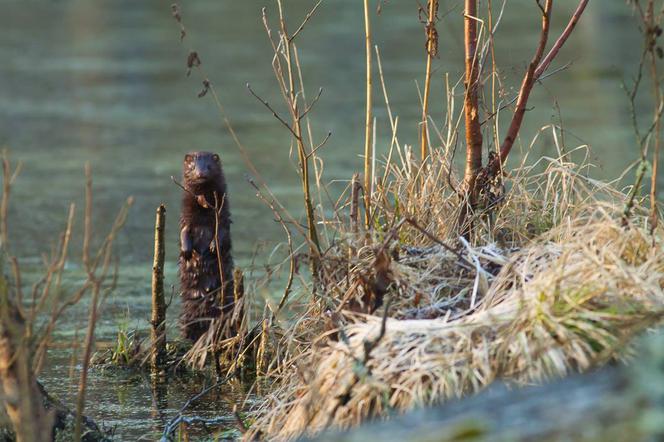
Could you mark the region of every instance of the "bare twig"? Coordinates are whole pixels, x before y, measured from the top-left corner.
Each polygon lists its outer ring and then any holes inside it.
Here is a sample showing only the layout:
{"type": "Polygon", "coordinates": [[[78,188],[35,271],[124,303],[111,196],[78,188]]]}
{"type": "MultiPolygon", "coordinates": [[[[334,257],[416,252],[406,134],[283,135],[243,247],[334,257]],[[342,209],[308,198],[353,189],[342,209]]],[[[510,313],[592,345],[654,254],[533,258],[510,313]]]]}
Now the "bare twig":
{"type": "MultiPolygon", "coordinates": [[[[74,425],[74,442],[81,441],[82,423],[87,385],[87,379],[91,356],[94,344],[96,323],[100,304],[115,287],[117,279],[117,263],[112,279],[112,283],[107,288],[103,289],[104,284],[112,267],[112,246],[117,234],[126,221],[128,211],[133,202],[133,197],[128,198],[124,206],[120,209],[108,234],[102,243],[93,261],[90,260],[90,241],[92,218],[92,178],[90,166],[86,164],[86,202],[84,226],[85,224],[83,252],[84,265],[88,275],[87,281],[79,291],[68,303],[79,300],[88,289],[92,289],[92,297],[89,309],[89,317],[78,389],[75,420],[74,425]]],[[[65,308],[66,302],[58,312],[65,308]]]]}
{"type": "Polygon", "coordinates": [[[428,154],[428,108],[433,58],[437,56],[438,50],[438,35],[436,25],[438,6],[438,0],[428,0],[428,17],[425,27],[426,39],[427,64],[425,74],[424,90],[422,108],[421,133],[421,161],[424,162],[428,154]]]}
{"type": "Polygon", "coordinates": [[[359,180],[359,176],[357,173],[353,175],[351,182],[351,198],[350,215],[351,233],[357,234],[359,230],[359,194],[361,189],[361,185],[359,180]]]}
{"type": "Polygon", "coordinates": [[[272,107],[269,103],[255,93],[251,87],[252,86],[247,82],[246,86],[250,93],[267,108],[278,121],[287,128],[292,135],[299,141],[301,141],[301,135],[296,132],[291,126],[291,125],[284,120],[272,107]]]}
{"type": "Polygon", "coordinates": [[[324,89],[320,88],[319,89],[317,94],[313,99],[305,108],[303,112],[299,115],[300,120],[304,119],[306,116],[312,109],[321,97],[323,90],[324,89]]]}
{"type": "Polygon", "coordinates": [[[535,78],[539,79],[549,66],[567,40],[570,36],[576,26],[586,7],[590,0],[581,0],[566,27],[547,54],[543,59],[535,71],[535,78]]]}
{"type": "Polygon", "coordinates": [[[250,178],[247,178],[248,182],[255,188],[257,197],[267,205],[272,211],[276,219],[280,224],[286,233],[289,254],[288,258],[290,263],[288,276],[284,291],[280,300],[275,315],[284,307],[291,292],[296,266],[292,235],[283,217],[273,201],[268,200],[254,181],[250,178]]]}
{"type": "MultiPolygon", "coordinates": [[[[277,81],[291,116],[292,123],[288,125],[295,139],[298,155],[305,210],[307,221],[307,237],[310,244],[312,271],[314,278],[317,273],[318,262],[321,249],[315,221],[315,214],[311,195],[309,171],[311,146],[306,146],[303,137],[301,113],[299,109],[298,93],[295,88],[295,76],[293,59],[294,43],[288,32],[285,19],[281,0],[277,0],[279,16],[280,39],[277,45],[271,37],[271,32],[264,9],[263,13],[263,22],[274,52],[273,67],[277,81]],[[283,56],[284,64],[280,61],[283,56]]],[[[315,11],[315,7],[311,14],[315,11]]]]}
{"type": "Polygon", "coordinates": [[[83,262],[86,272],[90,275],[92,271],[90,261],[90,243],[92,227],[91,228],[92,216],[92,181],[91,168],[89,163],[86,163],[85,168],[85,174],[86,178],[85,187],[85,205],[84,226],[83,249],[83,262]]]}
{"type": "Polygon", "coordinates": [[[367,229],[370,229],[371,217],[371,200],[373,187],[371,179],[372,175],[371,167],[373,154],[371,137],[372,133],[372,124],[373,120],[372,113],[372,76],[371,25],[369,4],[369,0],[364,0],[365,45],[366,57],[366,101],[365,124],[364,170],[364,189],[365,211],[365,222],[367,229]]]}
{"type": "Polygon", "coordinates": [[[307,158],[313,158],[319,149],[323,147],[327,142],[330,138],[332,134],[331,132],[328,132],[323,140],[316,146],[307,154],[307,158]]]}
{"type": "Polygon", "coordinates": [[[88,327],[85,340],[85,344],[83,360],[83,364],[80,375],[76,410],[77,408],[74,431],[74,441],[77,442],[81,440],[82,424],[82,419],[85,402],[85,397],[87,382],[87,378],[90,358],[94,341],[95,326],[97,321],[98,303],[101,289],[101,285],[97,282],[93,287],[93,294],[89,311],[88,327]]]}
{"type": "Polygon", "coordinates": [[[466,265],[468,269],[474,268],[474,264],[473,264],[465,258],[459,252],[436,237],[430,233],[425,229],[418,224],[417,221],[412,218],[406,218],[405,221],[423,234],[428,238],[434,242],[447,250],[453,254],[458,258],[460,262],[466,265]]]}
{"type": "Polygon", "coordinates": [[[220,277],[220,291],[219,295],[220,303],[223,306],[225,302],[226,284],[227,283],[224,279],[224,272],[218,232],[219,232],[220,222],[220,213],[225,202],[225,195],[222,196],[220,201],[216,191],[214,193],[215,229],[214,238],[216,255],[218,264],[218,269],[220,277]]]}
{"type": "Polygon", "coordinates": [[[515,111],[506,136],[501,146],[499,158],[499,165],[501,165],[507,157],[513,145],[521,126],[526,110],[526,106],[531,92],[537,78],[536,74],[536,70],[542,59],[549,35],[551,11],[553,0],[547,0],[542,12],[542,25],[539,42],[534,55],[529,65],[521,85],[515,111]]]}
{"type": "Polygon", "coordinates": [[[172,176],[170,177],[173,182],[184,191],[190,194],[196,198],[198,198],[198,196],[184,186],[179,182],[176,180],[174,176],[172,176]]]}
{"type": "Polygon", "coordinates": [[[292,41],[296,38],[303,29],[308,22],[313,16],[322,2],[322,0],[318,0],[318,1],[310,11],[308,12],[303,21],[293,34],[290,36],[289,40],[292,41]]]}

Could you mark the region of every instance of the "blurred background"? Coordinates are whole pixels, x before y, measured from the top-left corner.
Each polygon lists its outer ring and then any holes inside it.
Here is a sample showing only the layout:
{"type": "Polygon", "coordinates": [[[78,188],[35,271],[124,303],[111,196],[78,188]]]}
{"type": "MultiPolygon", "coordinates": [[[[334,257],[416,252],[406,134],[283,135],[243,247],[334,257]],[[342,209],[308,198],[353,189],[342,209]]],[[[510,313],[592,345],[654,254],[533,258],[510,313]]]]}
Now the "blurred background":
{"type": "MultiPolygon", "coordinates": [[[[81,213],[85,162],[91,163],[94,177],[95,234],[104,234],[125,198],[132,194],[136,200],[116,248],[121,259],[119,288],[107,305],[99,336],[111,339],[121,319],[143,330],[147,325],[155,208],[163,201],[167,207],[167,284],[176,284],[177,232],[180,192],[169,176],[179,176],[183,154],[192,150],[211,150],[221,154],[229,186],[236,263],[248,268],[254,249],[263,257],[284,238],[282,229],[246,181],[247,168],[224,126],[212,96],[196,97],[202,87],[199,75],[185,76],[188,50],[196,50],[244,147],[273,191],[296,217],[302,214],[299,182],[290,153],[290,135],[246,89],[246,83],[286,115],[271,67],[272,51],[260,18],[263,6],[275,27],[276,4],[267,0],[186,0],[179,5],[188,36],[180,43],[180,28],[171,15],[170,0],[3,0],[0,16],[0,145],[9,148],[13,159],[24,161],[24,169],[15,186],[10,215],[11,247],[22,263],[38,265],[64,225],[68,203],[75,200],[81,213]]],[[[621,0],[591,2],[580,24],[550,70],[571,63],[569,67],[544,80],[531,97],[519,149],[526,151],[540,127],[553,123],[564,125],[566,148],[590,144],[595,177],[613,179],[638,158],[628,101],[621,82],[631,83],[640,55],[641,38],[629,7],[621,0]]],[[[361,170],[364,135],[364,28],[361,2],[351,0],[325,0],[297,40],[308,97],[313,97],[321,87],[323,95],[311,114],[315,138],[322,139],[329,130],[333,135],[320,153],[325,162],[325,182],[334,196],[344,189],[353,172],[361,170]]],[[[402,143],[416,145],[421,110],[417,84],[423,81],[425,62],[425,37],[416,0],[386,0],[373,20],[374,44],[378,45],[393,113],[399,116],[399,138],[402,143]]],[[[496,37],[497,58],[508,101],[514,95],[537,42],[540,12],[533,0],[509,1],[496,37]]],[[[445,115],[444,76],[456,83],[463,69],[462,1],[441,2],[440,57],[434,64],[431,115],[441,126],[445,115]]],[[[391,135],[380,86],[376,77],[377,157],[387,154],[391,135]]],[[[284,1],[290,29],[297,27],[314,3],[309,0],[284,1]]],[[[556,38],[577,3],[571,0],[556,1],[551,40],[556,38]]],[[[532,143],[533,155],[555,154],[549,135],[532,143]]],[[[53,357],[52,379],[65,374],[69,360],[53,357]]],[[[83,313],[72,316],[72,335],[84,319],[83,313]]],[[[652,114],[648,100],[638,103],[644,117],[652,114]]],[[[112,421],[120,413],[116,410],[101,416],[112,421]]],[[[459,83],[456,102],[462,103],[463,86],[459,83]]],[[[137,426],[146,414],[135,412],[137,426]]],[[[497,15],[501,2],[494,0],[497,15]]]]}
{"type": "MultiPolygon", "coordinates": [[[[159,202],[167,203],[169,232],[173,245],[167,251],[170,261],[175,260],[180,190],[169,180],[171,175],[179,176],[182,157],[189,150],[212,150],[221,154],[230,188],[236,256],[246,260],[256,240],[276,241],[283,236],[267,208],[257,199],[244,177],[247,171],[210,95],[198,99],[202,85],[198,75],[186,76],[186,57],[190,48],[197,51],[245,148],[274,192],[297,216],[300,204],[298,180],[289,155],[290,135],[247,90],[246,83],[285,113],[271,67],[271,49],[260,18],[263,5],[275,25],[275,5],[265,0],[238,1],[194,0],[180,5],[187,33],[183,44],[168,1],[4,0],[0,23],[3,37],[0,41],[0,145],[10,148],[13,158],[24,161],[25,169],[17,183],[12,227],[14,244],[21,256],[39,256],[63,225],[68,202],[82,200],[84,162],[90,162],[94,172],[96,214],[100,233],[128,194],[137,198],[121,243],[123,264],[150,266],[154,211],[159,202]]],[[[630,82],[639,57],[640,37],[628,6],[621,1],[591,2],[578,28],[551,70],[572,61],[571,67],[546,79],[534,92],[521,138],[527,148],[539,127],[559,120],[556,104],[561,108],[562,122],[570,136],[565,140],[568,148],[590,143],[602,178],[615,178],[637,155],[623,80],[630,82]]],[[[320,139],[330,130],[333,136],[320,152],[325,162],[326,181],[349,180],[352,172],[361,170],[364,135],[364,48],[362,7],[351,0],[324,1],[298,41],[306,88],[312,98],[321,87],[323,94],[311,115],[314,130],[320,139]]],[[[425,62],[424,35],[416,0],[384,1],[381,14],[374,17],[374,43],[378,44],[393,112],[398,115],[401,143],[416,144],[421,109],[416,82],[421,84],[425,62]]],[[[496,40],[497,59],[511,99],[538,39],[539,11],[532,0],[509,1],[496,40]]],[[[431,114],[442,125],[444,114],[444,75],[448,72],[453,85],[460,77],[463,66],[460,0],[441,5],[440,56],[434,66],[431,114]]],[[[377,152],[379,157],[387,152],[391,136],[379,84],[376,80],[377,152]]],[[[290,26],[295,29],[314,2],[301,0],[285,1],[290,26]]],[[[557,2],[552,39],[566,22],[576,2],[565,0],[557,2]]],[[[541,151],[551,147],[545,138],[533,146],[541,151]]],[[[331,188],[343,190],[343,182],[331,188]]]]}

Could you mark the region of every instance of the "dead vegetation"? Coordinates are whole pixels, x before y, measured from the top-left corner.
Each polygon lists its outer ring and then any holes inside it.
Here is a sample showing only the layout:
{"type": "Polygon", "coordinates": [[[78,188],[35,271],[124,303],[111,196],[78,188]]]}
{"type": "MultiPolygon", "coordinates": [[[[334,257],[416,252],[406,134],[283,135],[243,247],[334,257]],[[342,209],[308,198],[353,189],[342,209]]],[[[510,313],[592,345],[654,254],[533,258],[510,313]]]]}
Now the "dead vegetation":
{"type": "MultiPolygon", "coordinates": [[[[449,232],[434,227],[439,215],[421,216],[421,224],[432,227],[433,234],[416,224],[396,222],[375,234],[383,240],[367,245],[364,233],[354,237],[344,231],[348,239],[326,254],[324,295],[310,302],[300,320],[287,330],[278,348],[289,348],[292,356],[272,371],[280,386],[257,412],[258,420],[251,430],[251,436],[261,435],[279,440],[315,434],[329,426],[348,428],[367,419],[476,392],[499,378],[516,383],[531,383],[587,369],[626,355],[626,344],[637,334],[661,322],[664,311],[664,258],[661,254],[662,232],[656,228],[653,238],[649,233],[647,208],[639,206],[627,229],[620,224],[626,196],[607,184],[586,177],[575,164],[545,157],[546,169],[537,175],[532,169],[515,172],[511,187],[492,224],[476,232],[486,239],[475,246],[449,232]],[[376,295],[392,300],[384,334],[366,358],[368,344],[381,335],[383,309],[376,295]],[[348,248],[359,252],[348,260],[348,248]]],[[[408,188],[408,181],[394,181],[394,189],[408,188]]]]}
{"type": "Polygon", "coordinates": [[[113,252],[113,244],[118,233],[123,226],[133,200],[129,197],[119,211],[107,234],[95,248],[92,244],[92,202],[93,194],[91,169],[86,165],[85,208],[82,253],[82,266],[85,276],[75,287],[65,290],[61,284],[69,260],[70,244],[74,221],[75,205],[71,204],[62,234],[50,253],[42,255],[44,268],[42,276],[32,283],[31,291],[25,296],[26,283],[21,273],[20,258],[11,250],[8,217],[11,191],[23,164],[12,167],[8,152],[2,153],[3,189],[0,213],[1,238],[0,259],[2,263],[0,274],[0,375],[3,392],[3,404],[11,422],[16,439],[20,441],[50,440],[55,437],[67,437],[74,441],[87,440],[101,440],[106,437],[95,424],[84,416],[87,375],[94,343],[95,329],[101,305],[114,288],[117,278],[117,265],[113,252]],[[84,300],[86,296],[90,297],[87,330],[82,358],[78,362],[81,366],[76,407],[73,412],[46,393],[36,379],[44,365],[53,334],[65,313],[84,300]],[[11,276],[4,276],[11,266],[11,276]]]}

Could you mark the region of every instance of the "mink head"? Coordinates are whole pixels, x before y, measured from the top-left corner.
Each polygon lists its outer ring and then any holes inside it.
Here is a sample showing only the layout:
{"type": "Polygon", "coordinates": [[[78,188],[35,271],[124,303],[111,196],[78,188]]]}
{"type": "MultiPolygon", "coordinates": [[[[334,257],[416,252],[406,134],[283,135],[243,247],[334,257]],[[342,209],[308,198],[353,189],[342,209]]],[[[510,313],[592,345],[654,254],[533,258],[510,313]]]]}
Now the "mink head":
{"type": "Polygon", "coordinates": [[[210,152],[191,152],[185,155],[183,163],[183,175],[184,181],[188,188],[195,192],[200,190],[204,190],[217,185],[222,176],[221,163],[218,155],[210,152]]]}

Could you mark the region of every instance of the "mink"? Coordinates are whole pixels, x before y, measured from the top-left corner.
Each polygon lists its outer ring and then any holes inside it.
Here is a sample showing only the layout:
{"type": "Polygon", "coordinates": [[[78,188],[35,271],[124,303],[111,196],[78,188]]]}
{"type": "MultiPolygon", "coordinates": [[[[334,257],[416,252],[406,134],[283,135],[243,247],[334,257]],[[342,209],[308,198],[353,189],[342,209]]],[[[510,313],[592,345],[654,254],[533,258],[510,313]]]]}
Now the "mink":
{"type": "Polygon", "coordinates": [[[185,338],[195,341],[208,330],[212,320],[232,311],[233,307],[233,264],[230,228],[231,223],[229,202],[226,183],[219,155],[208,152],[193,152],[186,154],[183,163],[183,193],[180,223],[180,244],[179,267],[182,307],[179,321],[182,334],[185,338]],[[221,267],[217,255],[217,242],[218,243],[221,267]],[[215,225],[217,229],[217,237],[215,241],[215,225]],[[219,209],[215,217],[215,207],[219,209]]]}

